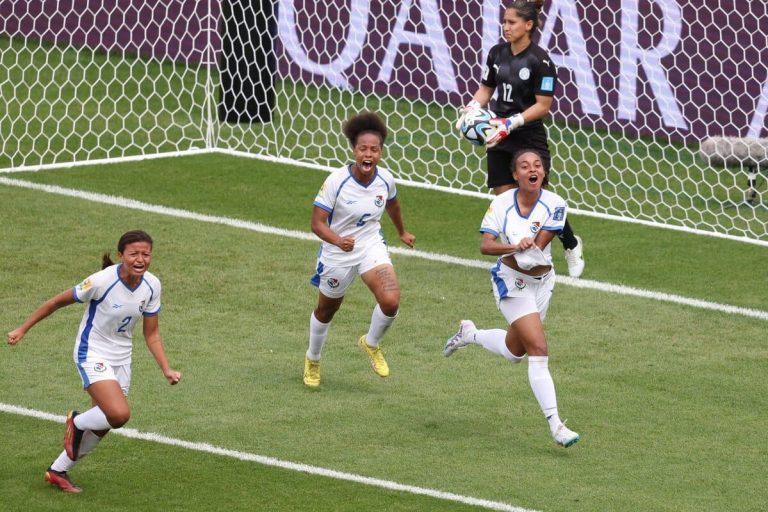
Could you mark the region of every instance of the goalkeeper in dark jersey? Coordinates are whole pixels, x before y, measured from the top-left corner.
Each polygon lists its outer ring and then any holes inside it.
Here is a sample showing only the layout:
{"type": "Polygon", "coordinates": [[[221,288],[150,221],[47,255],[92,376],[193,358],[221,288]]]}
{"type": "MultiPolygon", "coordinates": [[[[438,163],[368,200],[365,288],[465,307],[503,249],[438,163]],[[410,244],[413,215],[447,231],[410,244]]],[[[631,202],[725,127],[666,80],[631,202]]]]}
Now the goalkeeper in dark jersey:
{"type": "MultiPolygon", "coordinates": [[[[516,0],[505,11],[503,19],[503,34],[506,41],[491,48],[483,72],[480,85],[471,102],[460,110],[459,126],[465,113],[474,109],[488,106],[493,94],[498,93],[492,110],[497,117],[490,123],[495,127],[487,136],[487,185],[497,195],[516,186],[510,166],[513,155],[522,149],[536,149],[541,155],[546,170],[549,174],[551,160],[546,129],[542,120],[550,111],[557,83],[556,68],[546,51],[532,41],[532,32],[538,28],[538,15],[544,0],[529,1],[516,0]]],[[[584,263],[581,238],[574,235],[571,225],[567,221],[564,228],[558,236],[563,244],[570,277],[578,277],[583,273],[584,263]]]]}

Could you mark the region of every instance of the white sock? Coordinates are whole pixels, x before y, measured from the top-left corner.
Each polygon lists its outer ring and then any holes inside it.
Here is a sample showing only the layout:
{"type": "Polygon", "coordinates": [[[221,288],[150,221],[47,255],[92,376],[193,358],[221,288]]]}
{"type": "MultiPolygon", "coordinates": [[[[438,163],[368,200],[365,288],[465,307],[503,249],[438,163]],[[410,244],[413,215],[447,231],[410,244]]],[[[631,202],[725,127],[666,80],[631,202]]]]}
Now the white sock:
{"type": "Polygon", "coordinates": [[[528,356],[529,363],[528,370],[530,386],[537,400],[544,415],[549,422],[550,428],[553,432],[561,422],[558,413],[556,396],[554,383],[548,368],[548,356],[528,356]]]}
{"type": "Polygon", "coordinates": [[[90,431],[85,431],[82,437],[79,450],[79,456],[78,461],[84,457],[93,450],[103,437],[98,436],[94,432],[89,430],[90,431]]]}
{"type": "Polygon", "coordinates": [[[96,406],[80,414],[75,417],[74,423],[77,428],[81,430],[92,430],[99,431],[113,429],[102,410],[97,406],[96,406]]]}
{"type": "Polygon", "coordinates": [[[397,315],[390,317],[384,314],[377,303],[372,313],[371,320],[368,332],[366,336],[366,342],[369,346],[374,347],[378,346],[380,340],[394,321],[397,315]]]}
{"type": "Polygon", "coordinates": [[[322,349],[326,340],[330,324],[331,323],[323,323],[317,320],[313,312],[310,317],[309,340],[309,346],[306,355],[311,361],[320,361],[322,349]]]}
{"type": "Polygon", "coordinates": [[[474,334],[474,343],[480,344],[482,346],[486,349],[505,358],[514,363],[519,363],[523,358],[516,356],[510,352],[506,345],[506,331],[501,329],[486,329],[484,330],[477,330],[474,334]]]}
{"type": "Polygon", "coordinates": [[[67,455],[65,449],[50,466],[54,471],[62,472],[66,472],[70,470],[76,463],[76,461],[72,461],[67,455]]]}

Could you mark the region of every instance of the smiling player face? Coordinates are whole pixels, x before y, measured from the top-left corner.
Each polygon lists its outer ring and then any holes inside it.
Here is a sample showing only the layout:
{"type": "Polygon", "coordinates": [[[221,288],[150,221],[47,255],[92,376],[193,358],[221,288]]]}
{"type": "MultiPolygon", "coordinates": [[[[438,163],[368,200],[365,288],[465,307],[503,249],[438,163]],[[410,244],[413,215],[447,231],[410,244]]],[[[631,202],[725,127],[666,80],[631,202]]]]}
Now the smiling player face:
{"type": "Polygon", "coordinates": [[[382,152],[382,143],[379,135],[371,132],[367,132],[358,135],[353,151],[355,162],[352,172],[357,180],[366,183],[372,179],[375,168],[381,158],[382,152]]]}
{"type": "Polygon", "coordinates": [[[124,281],[131,283],[135,282],[140,279],[150,266],[152,247],[148,242],[135,242],[126,245],[123,252],[118,254],[122,261],[121,276],[124,281]]]}

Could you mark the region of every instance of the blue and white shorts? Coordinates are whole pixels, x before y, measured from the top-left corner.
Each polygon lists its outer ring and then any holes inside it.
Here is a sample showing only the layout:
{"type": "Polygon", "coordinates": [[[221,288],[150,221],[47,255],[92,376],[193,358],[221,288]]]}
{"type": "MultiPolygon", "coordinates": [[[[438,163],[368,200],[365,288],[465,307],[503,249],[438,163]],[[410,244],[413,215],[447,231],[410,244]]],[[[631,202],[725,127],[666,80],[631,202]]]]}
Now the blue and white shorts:
{"type": "Polygon", "coordinates": [[[102,359],[93,358],[95,359],[88,358],[85,362],[77,363],[76,365],[83,383],[83,388],[86,389],[93,383],[106,380],[113,380],[117,381],[124,395],[127,396],[129,391],[131,379],[131,365],[112,365],[102,359]]]}
{"type": "Polygon", "coordinates": [[[311,284],[319,288],[320,292],[327,297],[335,299],[343,297],[356,276],[366,272],[381,265],[392,265],[387,246],[382,243],[369,247],[366,251],[362,259],[357,265],[346,267],[333,267],[324,265],[319,259],[317,263],[316,273],[310,280],[311,284]]]}
{"type": "Polygon", "coordinates": [[[518,318],[533,313],[538,313],[542,321],[545,319],[555,284],[555,275],[554,268],[544,275],[534,277],[520,272],[506,265],[499,260],[491,270],[491,278],[492,286],[497,305],[510,326],[518,318]]]}

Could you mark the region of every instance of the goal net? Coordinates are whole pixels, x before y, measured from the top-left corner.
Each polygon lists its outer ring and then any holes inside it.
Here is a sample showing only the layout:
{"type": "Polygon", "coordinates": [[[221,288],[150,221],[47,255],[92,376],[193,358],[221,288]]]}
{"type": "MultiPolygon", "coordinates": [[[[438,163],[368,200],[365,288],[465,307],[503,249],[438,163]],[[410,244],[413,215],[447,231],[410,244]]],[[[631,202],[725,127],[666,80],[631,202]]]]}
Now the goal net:
{"type": "MultiPolygon", "coordinates": [[[[135,0],[0,0],[0,169],[7,171],[214,151],[330,169],[349,161],[349,147],[339,132],[343,120],[362,110],[378,111],[391,130],[384,163],[403,183],[486,197],[484,150],[460,139],[454,127],[457,107],[467,102],[477,85],[488,48],[500,41],[501,2],[489,0],[270,0],[169,0],[161,3],[135,0]]],[[[683,0],[547,0],[535,40],[548,51],[559,71],[559,85],[548,126],[553,162],[552,186],[579,213],[768,244],[768,126],[768,5],[761,1],[683,0]]]]}

